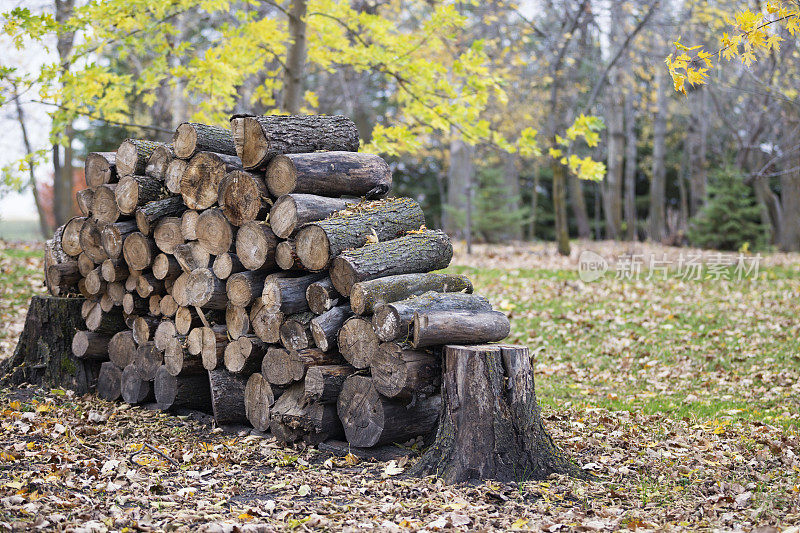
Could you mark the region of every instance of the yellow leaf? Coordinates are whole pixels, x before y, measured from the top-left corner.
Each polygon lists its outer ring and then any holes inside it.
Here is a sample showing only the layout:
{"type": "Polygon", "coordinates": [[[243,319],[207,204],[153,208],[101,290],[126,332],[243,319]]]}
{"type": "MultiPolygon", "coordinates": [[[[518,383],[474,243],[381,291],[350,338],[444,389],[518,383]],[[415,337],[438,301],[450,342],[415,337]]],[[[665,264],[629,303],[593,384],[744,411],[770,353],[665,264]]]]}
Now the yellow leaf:
{"type": "Polygon", "coordinates": [[[511,525],[511,529],[521,529],[525,527],[528,524],[529,520],[523,518],[519,518],[511,525]]]}

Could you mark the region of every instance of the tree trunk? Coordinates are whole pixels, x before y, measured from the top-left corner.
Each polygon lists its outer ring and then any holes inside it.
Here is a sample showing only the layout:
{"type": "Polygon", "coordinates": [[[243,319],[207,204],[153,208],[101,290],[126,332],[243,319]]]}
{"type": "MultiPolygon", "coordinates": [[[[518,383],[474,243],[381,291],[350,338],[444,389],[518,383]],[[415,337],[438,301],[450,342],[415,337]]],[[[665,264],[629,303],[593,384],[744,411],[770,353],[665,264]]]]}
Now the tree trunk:
{"type": "Polygon", "coordinates": [[[269,196],[263,177],[241,170],[234,170],[226,175],[220,183],[218,197],[218,202],[224,215],[230,223],[237,227],[254,220],[263,220],[270,211],[269,196]]]}
{"type": "Polygon", "coordinates": [[[629,93],[625,98],[624,110],[625,114],[625,155],[624,178],[625,185],[624,202],[624,210],[626,225],[626,238],[630,241],[638,241],[636,202],[637,145],[636,122],[636,111],[633,104],[633,97],[629,93]]]}
{"type": "Polygon", "coordinates": [[[689,162],[689,215],[694,217],[705,204],[707,191],[707,131],[708,127],[707,104],[707,90],[700,87],[689,95],[689,107],[692,118],[689,124],[688,138],[689,162]]]}
{"type": "Polygon", "coordinates": [[[569,180],[569,191],[570,199],[579,237],[583,239],[588,239],[592,236],[584,197],[582,180],[572,173],[569,173],[568,182],[569,180]]]}
{"type": "Polygon", "coordinates": [[[268,270],[276,267],[275,256],[275,250],[279,241],[268,224],[261,222],[252,221],[245,224],[238,231],[236,237],[236,253],[243,266],[249,270],[268,270]]]}
{"type": "Polygon", "coordinates": [[[566,169],[561,163],[553,159],[551,166],[553,177],[553,199],[555,222],[555,229],[558,253],[567,256],[570,254],[569,229],[568,225],[565,175],[566,169]]]}
{"type": "Polygon", "coordinates": [[[287,15],[290,41],[287,45],[287,53],[284,76],[283,110],[291,114],[299,114],[303,98],[303,85],[306,56],[306,24],[305,20],[307,5],[306,0],[292,0],[287,15]]]}
{"type": "Polygon", "coordinates": [[[223,369],[208,371],[208,376],[210,387],[212,410],[215,421],[218,426],[225,425],[247,423],[245,400],[245,391],[249,376],[238,375],[223,369]]]}
{"type": "Polygon", "coordinates": [[[341,305],[343,306],[335,307],[311,320],[311,331],[315,344],[321,351],[326,352],[336,348],[338,333],[345,321],[353,315],[349,305],[341,305]]]}
{"type": "Polygon", "coordinates": [[[343,324],[338,336],[338,347],[341,354],[351,365],[358,369],[363,369],[369,367],[371,361],[379,346],[380,342],[370,321],[364,318],[356,317],[352,317],[343,324]]]}
{"type": "Polygon", "coordinates": [[[495,311],[425,311],[414,314],[412,345],[416,348],[449,344],[467,344],[493,342],[500,341],[507,337],[510,331],[510,324],[508,318],[503,313],[495,311]]]}
{"type": "Polygon", "coordinates": [[[231,131],[222,127],[190,122],[184,122],[178,126],[173,137],[173,143],[176,157],[189,160],[200,151],[212,152],[230,155],[236,155],[231,131]]]}
{"type": "Polygon", "coordinates": [[[276,197],[292,193],[302,193],[330,197],[348,196],[365,197],[370,200],[384,197],[392,187],[392,173],[386,162],[379,156],[372,154],[344,151],[276,155],[266,169],[266,184],[271,194],[276,197]]]}
{"type": "Polygon", "coordinates": [[[322,220],[336,212],[345,208],[349,205],[358,202],[354,199],[332,198],[310,194],[293,193],[280,196],[276,201],[270,211],[270,224],[276,236],[283,239],[291,238],[301,226],[307,223],[322,220]]]}
{"type": "MultiPolygon", "coordinates": [[[[781,175],[780,179],[781,189],[781,200],[783,217],[780,232],[780,247],[782,251],[791,252],[795,252],[800,250],[800,172],[793,170],[781,175]]],[[[793,166],[796,160],[789,161],[789,165],[793,166]]]]}
{"type": "Polygon", "coordinates": [[[666,177],[666,170],[665,161],[666,151],[667,93],[668,88],[663,69],[656,69],[656,114],[654,118],[654,133],[653,148],[652,179],[650,191],[649,214],[648,224],[649,230],[649,238],[656,243],[661,242],[667,237],[665,207],[666,199],[665,195],[666,177]]]}
{"type": "Polygon", "coordinates": [[[474,180],[475,170],[473,160],[475,152],[475,147],[461,139],[455,130],[451,128],[450,159],[447,175],[447,183],[448,183],[446,204],[443,209],[444,213],[443,227],[447,233],[456,237],[463,238],[465,234],[463,217],[467,207],[467,201],[468,189],[474,180]]]}
{"type": "Polygon", "coordinates": [[[624,145],[625,139],[623,123],[623,105],[618,101],[621,97],[615,90],[608,97],[609,103],[606,121],[608,128],[608,146],[607,171],[603,189],[603,202],[606,226],[606,238],[615,240],[620,237],[622,214],[622,196],[624,145]]]}

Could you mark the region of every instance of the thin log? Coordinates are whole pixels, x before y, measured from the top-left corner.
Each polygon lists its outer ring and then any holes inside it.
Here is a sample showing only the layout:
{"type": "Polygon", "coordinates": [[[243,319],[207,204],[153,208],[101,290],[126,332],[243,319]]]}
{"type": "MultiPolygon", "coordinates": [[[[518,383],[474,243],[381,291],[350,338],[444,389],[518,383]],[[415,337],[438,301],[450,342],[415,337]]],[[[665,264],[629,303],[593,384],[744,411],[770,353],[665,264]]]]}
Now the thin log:
{"type": "Polygon", "coordinates": [[[80,211],[82,215],[87,217],[91,215],[91,209],[94,197],[94,190],[89,188],[78,191],[76,194],[76,202],[80,211]]]}
{"type": "Polygon", "coordinates": [[[418,312],[414,314],[412,345],[416,348],[430,346],[450,344],[479,344],[500,341],[506,338],[510,331],[510,323],[505,314],[495,311],[432,311],[428,312],[418,312]]]}
{"type": "Polygon", "coordinates": [[[103,184],[95,189],[91,206],[92,220],[100,224],[108,224],[116,222],[120,219],[121,213],[116,201],[116,193],[117,183],[103,184]]]}
{"type": "Polygon", "coordinates": [[[86,325],[88,330],[104,334],[111,335],[126,328],[124,318],[120,310],[114,310],[110,312],[103,312],[99,305],[94,307],[85,320],[86,325]]]}
{"type": "Polygon", "coordinates": [[[163,145],[164,143],[146,140],[134,139],[127,139],[117,148],[115,164],[118,176],[121,178],[132,175],[143,175],[146,169],[148,159],[156,148],[163,145]]]}
{"type": "Polygon", "coordinates": [[[90,272],[96,268],[96,265],[92,259],[85,253],[81,252],[77,257],[77,262],[78,270],[83,277],[88,276],[90,272]]]}
{"type": "Polygon", "coordinates": [[[156,279],[152,272],[142,272],[137,278],[136,283],[136,291],[139,296],[143,298],[147,298],[154,293],[162,293],[165,289],[164,281],[162,280],[156,279]]]}
{"type": "Polygon", "coordinates": [[[270,410],[276,399],[284,390],[278,387],[272,387],[266,379],[259,373],[254,373],[248,378],[245,390],[245,413],[247,418],[254,428],[263,432],[269,430],[270,410]]]}
{"type": "Polygon", "coordinates": [[[266,275],[257,271],[245,271],[234,274],[227,279],[226,286],[227,297],[232,305],[243,307],[249,306],[255,299],[262,295],[264,288],[266,275]]]}
{"type": "Polygon", "coordinates": [[[272,311],[264,305],[262,299],[258,298],[253,305],[250,312],[250,324],[253,331],[262,341],[274,344],[280,342],[280,329],[285,317],[284,313],[277,311],[272,311]]]}
{"type": "Polygon", "coordinates": [[[491,305],[484,297],[473,294],[427,292],[427,293],[389,304],[383,305],[376,309],[371,321],[379,339],[385,342],[400,339],[407,339],[411,337],[414,314],[418,312],[443,311],[492,311],[491,305]]]}
{"type": "Polygon", "coordinates": [[[250,336],[243,336],[229,343],[226,347],[224,353],[224,364],[228,371],[248,375],[258,371],[262,368],[262,361],[268,349],[268,345],[251,334],[250,336]]]}
{"type": "Polygon", "coordinates": [[[201,328],[200,340],[201,346],[201,355],[204,367],[208,370],[212,370],[222,365],[224,360],[224,350],[228,343],[227,333],[225,327],[220,325],[212,327],[205,327],[201,328]]]}
{"type": "Polygon", "coordinates": [[[150,381],[154,379],[157,371],[163,364],[163,353],[155,347],[154,341],[147,341],[149,342],[140,343],[137,349],[136,357],[133,364],[137,371],[140,379],[150,381]]]}
{"type": "Polygon", "coordinates": [[[188,283],[190,279],[190,274],[183,272],[175,281],[172,287],[170,295],[172,296],[178,307],[186,307],[190,305],[190,299],[188,291],[188,283]]]}
{"type": "Polygon", "coordinates": [[[163,182],[165,179],[168,166],[175,158],[175,153],[171,145],[161,145],[156,147],[148,159],[144,173],[145,176],[151,177],[163,182]]]}
{"type": "Polygon", "coordinates": [[[155,243],[159,250],[166,254],[173,254],[176,247],[185,243],[181,230],[181,218],[177,217],[163,217],[157,223],[153,232],[153,236],[155,243]]]}
{"type": "Polygon", "coordinates": [[[153,261],[152,271],[155,278],[160,280],[175,279],[183,272],[177,260],[173,255],[168,255],[167,253],[157,254],[153,261]]]}
{"type": "Polygon", "coordinates": [[[196,227],[199,216],[199,212],[192,210],[186,210],[181,217],[181,228],[184,238],[188,241],[196,240],[196,227]]]}
{"type": "Polygon", "coordinates": [[[350,304],[354,313],[358,315],[366,315],[371,314],[381,305],[402,300],[431,291],[443,293],[473,293],[473,286],[470,280],[465,276],[430,272],[432,273],[403,274],[384,277],[357,283],[352,287],[350,294],[350,304]]]}
{"type": "Polygon", "coordinates": [[[286,270],[306,270],[296,253],[296,244],[293,238],[278,243],[275,253],[275,260],[279,268],[286,270]]]}
{"type": "Polygon", "coordinates": [[[150,303],[149,298],[147,299],[138,296],[131,293],[125,293],[122,298],[122,305],[124,313],[131,315],[136,315],[150,312],[150,303]]]}
{"type": "Polygon", "coordinates": [[[190,273],[198,269],[207,268],[210,263],[211,257],[208,251],[196,241],[192,241],[181,245],[176,246],[174,253],[176,259],[181,267],[186,273],[190,273]]]}
{"type": "Polygon", "coordinates": [[[121,178],[119,183],[115,191],[115,196],[118,208],[122,214],[129,215],[134,215],[138,207],[154,201],[161,200],[170,196],[170,194],[164,186],[163,181],[147,176],[134,175],[121,178]]]}
{"type": "MultiPolygon", "coordinates": [[[[155,316],[160,316],[163,314],[161,310],[161,304],[162,296],[157,294],[153,294],[147,299],[149,307],[149,313],[155,316]]],[[[165,296],[171,296],[166,294],[165,296]]],[[[172,316],[171,314],[166,316],[172,316]]]]}
{"type": "Polygon", "coordinates": [[[123,256],[130,269],[140,271],[150,267],[155,256],[158,252],[153,239],[139,232],[132,232],[125,240],[123,244],[123,256]]]}
{"type": "Polygon", "coordinates": [[[319,403],[336,403],[345,380],[351,375],[357,371],[351,365],[334,364],[332,365],[326,365],[312,366],[307,369],[304,380],[304,398],[306,402],[310,403],[314,402],[319,403]]]}
{"type": "Polygon", "coordinates": [[[124,243],[128,236],[137,231],[137,223],[131,220],[113,223],[109,223],[102,228],[101,235],[101,244],[109,259],[116,260],[122,257],[124,249],[124,243]]]}
{"type": "Polygon", "coordinates": [[[77,331],[72,340],[72,354],[79,359],[89,359],[101,361],[108,360],[108,347],[111,337],[107,335],[86,331],[77,331]]]}
{"type": "Polygon", "coordinates": [[[280,311],[287,314],[304,312],[309,309],[306,297],[306,290],[310,284],[320,280],[324,275],[320,273],[313,273],[295,277],[283,276],[271,276],[265,280],[262,295],[262,301],[265,306],[273,311],[280,311]]]}
{"type": "Polygon", "coordinates": [[[193,373],[202,373],[207,371],[203,366],[202,359],[199,355],[194,355],[188,354],[186,348],[184,347],[185,337],[181,336],[170,338],[167,343],[164,354],[164,365],[169,373],[174,376],[183,375],[193,373]]]}
{"type": "Polygon", "coordinates": [[[311,331],[311,321],[315,315],[310,312],[305,312],[288,315],[280,328],[280,336],[281,344],[286,348],[292,350],[302,350],[306,348],[312,347],[314,343],[311,331]]]}
{"type": "Polygon", "coordinates": [[[315,317],[311,321],[311,332],[316,346],[321,350],[326,352],[336,348],[338,339],[338,334],[346,320],[353,316],[352,312],[349,305],[342,305],[331,309],[323,314],[315,317]]]}
{"type": "Polygon", "coordinates": [[[60,242],[60,246],[64,253],[75,258],[83,252],[83,251],[80,241],[81,230],[87,218],[85,217],[73,217],[67,222],[62,231],[60,242]]]}
{"type": "Polygon", "coordinates": [[[195,232],[197,240],[202,247],[212,255],[218,255],[229,251],[233,245],[234,229],[230,222],[226,219],[221,210],[215,208],[203,211],[198,218],[195,232]]]}
{"type": "Polygon", "coordinates": [[[234,305],[230,302],[226,309],[225,321],[229,337],[233,340],[248,334],[250,330],[250,323],[248,313],[246,308],[234,305]]]}
{"type": "MultiPolygon", "coordinates": [[[[165,351],[168,344],[172,339],[178,336],[177,330],[173,320],[163,320],[158,322],[153,333],[153,340],[157,349],[165,351]]],[[[135,334],[133,338],[137,338],[135,334]]]]}
{"type": "Polygon", "coordinates": [[[168,164],[165,174],[164,181],[166,189],[173,194],[180,195],[181,192],[180,188],[181,178],[185,170],[188,165],[188,161],[181,159],[174,159],[168,164]]]}
{"type": "Polygon", "coordinates": [[[233,141],[231,131],[222,127],[198,123],[184,122],[178,126],[173,137],[173,144],[176,156],[182,159],[189,159],[201,151],[213,152],[231,155],[236,155],[236,150],[233,141]]]}
{"type": "Polygon", "coordinates": [[[335,365],[345,363],[338,353],[327,353],[315,348],[310,348],[297,351],[271,346],[267,351],[261,365],[261,374],[273,385],[287,385],[293,382],[303,380],[308,369],[315,366],[335,365]]]}
{"type": "Polygon", "coordinates": [[[346,320],[339,332],[337,343],[339,351],[345,359],[357,369],[363,369],[369,367],[371,359],[378,349],[380,342],[369,320],[355,316],[346,320]]]}
{"type": "Polygon", "coordinates": [[[320,315],[337,306],[342,298],[336,290],[329,277],[327,276],[311,284],[306,288],[306,297],[310,310],[316,314],[320,315]]]}
{"type": "Polygon", "coordinates": [[[214,309],[226,309],[228,302],[225,283],[217,278],[209,268],[198,268],[191,273],[188,281],[187,288],[188,299],[192,305],[203,308],[214,309]]]}
{"type": "Polygon", "coordinates": [[[109,257],[102,246],[101,233],[102,227],[97,223],[91,220],[87,219],[81,227],[79,240],[82,250],[94,263],[99,264],[109,257]]]}
{"type": "Polygon", "coordinates": [[[86,276],[84,281],[86,285],[86,290],[92,295],[99,296],[101,292],[105,292],[106,288],[106,283],[102,276],[101,268],[97,267],[89,272],[86,276]]]}
{"type": "Polygon", "coordinates": [[[114,259],[109,258],[104,261],[101,266],[101,272],[103,279],[109,282],[123,282],[128,278],[130,270],[124,260],[114,259]]]}
{"type": "Polygon", "coordinates": [[[237,255],[233,253],[226,252],[216,256],[213,261],[212,270],[217,277],[222,280],[228,279],[232,275],[244,271],[245,269],[237,255]]]}

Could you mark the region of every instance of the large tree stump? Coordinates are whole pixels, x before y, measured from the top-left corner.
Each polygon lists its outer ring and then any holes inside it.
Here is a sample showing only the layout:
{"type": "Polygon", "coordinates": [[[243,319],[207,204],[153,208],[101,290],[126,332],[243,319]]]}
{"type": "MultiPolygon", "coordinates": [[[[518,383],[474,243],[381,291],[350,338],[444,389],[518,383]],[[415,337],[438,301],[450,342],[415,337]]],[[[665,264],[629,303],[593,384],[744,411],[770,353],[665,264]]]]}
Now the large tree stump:
{"type": "Polygon", "coordinates": [[[491,479],[503,481],[517,481],[529,479],[544,479],[551,473],[581,475],[582,471],[559,451],[544,428],[536,398],[533,371],[527,347],[503,345],[450,346],[445,346],[441,416],[434,444],[428,448],[410,471],[414,475],[436,475],[449,484],[481,479],[491,479]]]}
{"type": "Polygon", "coordinates": [[[85,394],[95,389],[101,362],[94,359],[79,359],[72,354],[72,339],[78,329],[85,329],[81,316],[82,298],[63,298],[44,296],[34,296],[31,301],[24,328],[14,354],[0,365],[0,386],[15,386],[24,383],[50,387],[61,387],[74,390],[77,394],[85,394]]]}

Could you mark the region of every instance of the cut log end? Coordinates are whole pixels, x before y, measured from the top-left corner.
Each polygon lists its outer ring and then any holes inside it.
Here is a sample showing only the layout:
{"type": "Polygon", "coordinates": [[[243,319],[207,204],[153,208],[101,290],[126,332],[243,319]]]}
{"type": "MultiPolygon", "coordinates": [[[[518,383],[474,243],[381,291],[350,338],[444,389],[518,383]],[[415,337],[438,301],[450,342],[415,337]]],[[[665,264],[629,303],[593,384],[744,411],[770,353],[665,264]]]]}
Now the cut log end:
{"type": "MultiPolygon", "coordinates": [[[[288,194],[294,191],[297,183],[297,173],[291,159],[284,155],[277,155],[272,159],[267,168],[266,172],[270,177],[268,183],[270,193],[276,196],[280,196],[288,194]]],[[[263,153],[266,155],[266,149],[263,153]]]]}
{"type": "Polygon", "coordinates": [[[312,225],[305,228],[298,233],[296,241],[296,252],[302,263],[306,268],[312,271],[320,271],[327,267],[330,261],[329,240],[324,230],[317,226],[312,225]]]}

